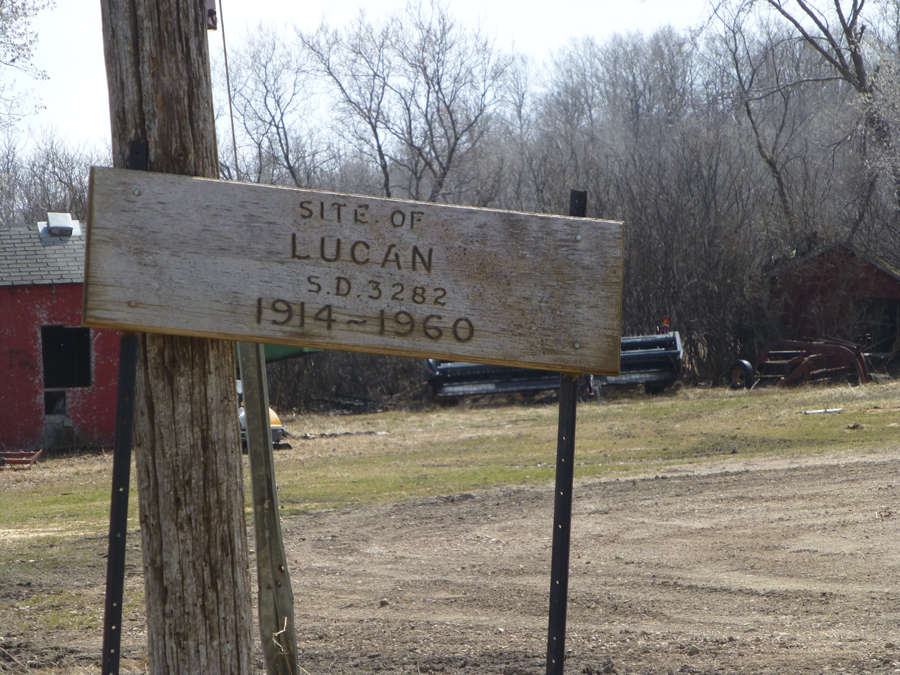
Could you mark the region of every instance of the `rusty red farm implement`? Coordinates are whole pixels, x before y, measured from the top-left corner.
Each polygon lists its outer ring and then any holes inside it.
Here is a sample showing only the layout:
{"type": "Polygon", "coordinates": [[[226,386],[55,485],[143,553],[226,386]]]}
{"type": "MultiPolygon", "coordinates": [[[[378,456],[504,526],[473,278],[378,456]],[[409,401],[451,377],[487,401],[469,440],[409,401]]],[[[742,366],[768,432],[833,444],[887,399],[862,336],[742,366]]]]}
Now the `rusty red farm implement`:
{"type": "Polygon", "coordinates": [[[32,451],[4,451],[0,450],[0,470],[7,469],[30,469],[41,455],[42,450],[32,451]]]}
{"type": "Polygon", "coordinates": [[[861,348],[853,343],[832,339],[812,340],[782,340],[771,343],[758,356],[754,364],[741,360],[734,362],[729,371],[729,384],[734,389],[751,388],[760,383],[771,383],[780,387],[803,384],[814,381],[844,378],[860,383],[866,383],[870,379],[865,359],[861,348]]]}

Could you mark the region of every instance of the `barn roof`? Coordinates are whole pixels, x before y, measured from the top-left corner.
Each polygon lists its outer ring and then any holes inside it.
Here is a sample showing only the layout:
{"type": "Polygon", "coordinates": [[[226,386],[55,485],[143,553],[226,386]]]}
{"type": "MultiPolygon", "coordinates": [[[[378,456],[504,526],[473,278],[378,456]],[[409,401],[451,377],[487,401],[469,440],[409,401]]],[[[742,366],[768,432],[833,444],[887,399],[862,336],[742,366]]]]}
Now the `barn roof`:
{"type": "Polygon", "coordinates": [[[10,229],[0,228],[0,286],[15,286],[78,283],[84,283],[85,238],[81,230],[79,221],[67,219],[67,214],[51,214],[50,224],[61,223],[72,227],[71,235],[52,235],[47,222],[14,226],[10,229]]]}
{"type": "Polygon", "coordinates": [[[837,242],[817,249],[805,255],[793,258],[777,267],[769,276],[778,276],[787,271],[808,265],[809,263],[830,253],[837,250],[843,250],[855,256],[900,284],[900,272],[892,268],[882,261],[876,259],[862,252],[847,242],[837,242]]]}

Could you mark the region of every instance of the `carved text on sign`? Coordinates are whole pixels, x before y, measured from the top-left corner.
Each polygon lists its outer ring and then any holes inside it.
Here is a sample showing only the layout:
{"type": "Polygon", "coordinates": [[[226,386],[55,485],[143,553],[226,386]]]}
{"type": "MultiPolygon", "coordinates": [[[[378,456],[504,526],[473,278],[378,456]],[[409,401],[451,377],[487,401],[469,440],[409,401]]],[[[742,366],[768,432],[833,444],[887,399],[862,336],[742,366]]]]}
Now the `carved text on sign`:
{"type": "Polygon", "coordinates": [[[330,239],[324,236],[319,239],[318,247],[313,247],[312,251],[298,247],[297,233],[292,233],[291,238],[291,258],[295,260],[316,260],[327,263],[351,263],[359,266],[376,264],[382,268],[392,268],[399,271],[405,268],[414,271],[421,269],[430,273],[432,268],[434,251],[430,248],[424,253],[415,245],[408,252],[396,244],[389,244],[381,257],[376,250],[373,261],[373,246],[365,241],[361,240],[343,243],[343,256],[342,252],[342,240],[338,238],[330,239]]]}

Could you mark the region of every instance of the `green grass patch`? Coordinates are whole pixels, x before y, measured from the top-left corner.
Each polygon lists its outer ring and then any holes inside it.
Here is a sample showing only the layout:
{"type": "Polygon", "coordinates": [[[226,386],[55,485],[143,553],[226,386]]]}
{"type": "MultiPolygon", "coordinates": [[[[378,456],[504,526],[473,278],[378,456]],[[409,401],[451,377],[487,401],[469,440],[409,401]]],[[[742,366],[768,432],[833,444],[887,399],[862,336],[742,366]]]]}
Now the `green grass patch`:
{"type": "Polygon", "coordinates": [[[71,484],[67,487],[72,492],[58,492],[56,488],[46,487],[0,496],[0,528],[37,526],[51,524],[54,528],[67,529],[95,529],[98,521],[108,516],[110,503],[109,487],[105,490],[93,489],[71,484]]]}
{"type": "MultiPolygon", "coordinates": [[[[0,473],[0,532],[7,530],[27,530],[38,536],[49,536],[68,533],[72,537],[99,534],[107,531],[110,505],[112,461],[108,455],[86,455],[79,457],[48,458],[41,461],[32,469],[25,471],[8,471],[0,473]]],[[[132,471],[130,509],[131,521],[137,526],[137,504],[135,479],[132,471]]]]}

